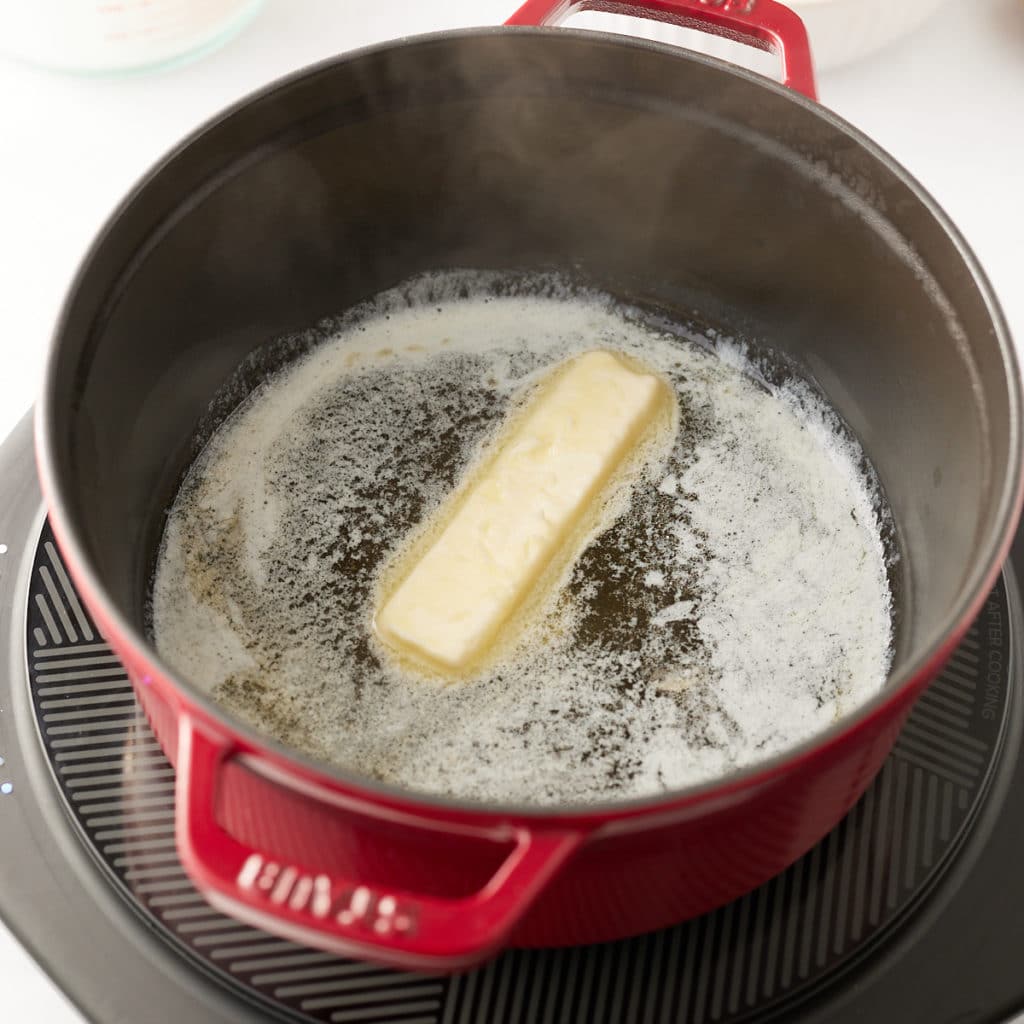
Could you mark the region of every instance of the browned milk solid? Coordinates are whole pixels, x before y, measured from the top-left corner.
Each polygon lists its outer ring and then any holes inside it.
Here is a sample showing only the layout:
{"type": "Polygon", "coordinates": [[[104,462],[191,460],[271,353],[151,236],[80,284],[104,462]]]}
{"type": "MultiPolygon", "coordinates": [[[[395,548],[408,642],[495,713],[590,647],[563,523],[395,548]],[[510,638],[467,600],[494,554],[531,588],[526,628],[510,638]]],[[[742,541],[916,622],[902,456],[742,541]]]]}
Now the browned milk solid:
{"type": "Polygon", "coordinates": [[[473,278],[431,278],[377,301],[364,317],[267,381],[226,420],[202,452],[171,510],[153,587],[153,627],[158,649],[170,663],[251,724],[314,756],[397,785],[468,798],[551,804],[645,795],[694,783],[778,752],[820,730],[875,692],[885,680],[891,657],[891,604],[877,495],[859,469],[863,455],[814,392],[797,382],[775,389],[760,381],[740,350],[721,343],[712,349],[654,329],[601,296],[500,297],[473,291],[473,278]],[[676,391],[681,415],[673,433],[610,501],[584,553],[537,608],[528,626],[470,681],[447,685],[407,672],[375,641],[370,624],[383,573],[459,479],[511,408],[555,363],[594,347],[623,351],[662,374],[676,391]]]}

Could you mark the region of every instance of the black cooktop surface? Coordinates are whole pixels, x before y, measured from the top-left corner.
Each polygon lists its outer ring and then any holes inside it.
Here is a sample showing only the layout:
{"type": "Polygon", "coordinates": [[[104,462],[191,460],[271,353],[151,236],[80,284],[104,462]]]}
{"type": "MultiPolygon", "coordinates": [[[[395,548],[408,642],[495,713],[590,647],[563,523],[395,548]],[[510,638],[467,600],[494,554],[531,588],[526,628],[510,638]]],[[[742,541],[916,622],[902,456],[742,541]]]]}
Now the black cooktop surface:
{"type": "Polygon", "coordinates": [[[32,465],[30,429],[25,421],[0,450],[0,622],[9,647],[0,676],[0,914],[89,1019],[102,1023],[176,1020],[211,1022],[270,1020],[428,1024],[486,1021],[680,1022],[826,1021],[973,1022],[1008,1020],[1024,1006],[1024,759],[1021,755],[1024,621],[1014,565],[1008,566],[968,637],[918,705],[883,771],[849,816],[817,847],[778,878],[726,908],[675,928],[620,942],[561,950],[511,951],[477,971],[448,979],[395,972],[300,947],[235,922],[207,906],[180,869],[173,841],[173,772],[144,720],[123,671],[75,595],[46,523],[32,465]]]}

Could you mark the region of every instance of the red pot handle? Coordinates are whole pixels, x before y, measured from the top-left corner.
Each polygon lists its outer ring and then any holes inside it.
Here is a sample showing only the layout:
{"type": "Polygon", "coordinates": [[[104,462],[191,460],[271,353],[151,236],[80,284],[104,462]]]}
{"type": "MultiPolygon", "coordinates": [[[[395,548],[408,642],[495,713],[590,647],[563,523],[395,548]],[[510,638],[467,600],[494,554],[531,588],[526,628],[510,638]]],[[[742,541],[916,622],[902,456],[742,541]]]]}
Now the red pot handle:
{"type": "Polygon", "coordinates": [[[783,67],[783,83],[813,100],[818,99],[808,38],[802,20],[794,11],[775,0],[527,0],[505,24],[529,26],[556,25],[577,11],[593,10],[668,22],[716,35],[740,40],[780,55],[783,67]]]}
{"type": "Polygon", "coordinates": [[[182,862],[197,887],[213,905],[242,920],[298,941],[344,955],[375,961],[403,969],[449,971],[473,965],[496,951],[512,928],[563,863],[583,843],[583,832],[556,829],[539,833],[521,827],[513,829],[514,849],[483,888],[471,896],[449,899],[368,887],[357,880],[328,875],[312,865],[292,865],[240,843],[216,824],[214,802],[220,770],[235,751],[233,743],[184,713],[179,724],[176,794],[176,840],[182,862]]]}

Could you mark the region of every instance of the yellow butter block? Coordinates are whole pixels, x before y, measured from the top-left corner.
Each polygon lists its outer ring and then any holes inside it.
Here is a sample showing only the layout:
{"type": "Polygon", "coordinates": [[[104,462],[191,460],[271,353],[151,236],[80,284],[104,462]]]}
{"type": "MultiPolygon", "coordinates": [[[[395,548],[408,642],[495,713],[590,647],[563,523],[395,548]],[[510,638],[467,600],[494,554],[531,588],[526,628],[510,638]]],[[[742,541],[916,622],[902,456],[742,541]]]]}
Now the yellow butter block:
{"type": "Polygon", "coordinates": [[[479,660],[578,527],[589,508],[672,396],[659,377],[637,370],[612,352],[594,351],[578,357],[553,373],[551,380],[499,436],[495,452],[469,487],[439,510],[440,531],[377,612],[374,625],[380,638],[401,653],[448,673],[460,674],[479,660]]]}

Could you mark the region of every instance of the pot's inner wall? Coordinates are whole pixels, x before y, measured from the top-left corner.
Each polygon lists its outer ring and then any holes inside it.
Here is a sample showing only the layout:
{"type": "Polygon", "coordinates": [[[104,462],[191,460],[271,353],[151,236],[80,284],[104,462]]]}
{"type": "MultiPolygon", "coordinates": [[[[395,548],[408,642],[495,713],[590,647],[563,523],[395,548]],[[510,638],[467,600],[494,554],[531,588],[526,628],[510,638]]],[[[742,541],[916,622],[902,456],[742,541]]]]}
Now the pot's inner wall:
{"type": "Polygon", "coordinates": [[[891,502],[904,551],[897,660],[933,637],[993,528],[1009,455],[1009,397],[989,313],[954,245],[909,188],[826,117],[749,81],[679,56],[580,34],[499,33],[431,40],[371,53],[286,85],[212,128],[139,193],[94,256],[71,306],[53,406],[58,460],[72,514],[108,589],[124,614],[143,629],[148,578],[168,503],[193,452],[191,441],[213,395],[244,357],[277,335],[302,329],[420,271],[452,267],[559,269],[620,294],[770,345],[795,360],[819,381],[866,448],[891,502]],[[933,282],[899,248],[910,237],[933,282]]]}

